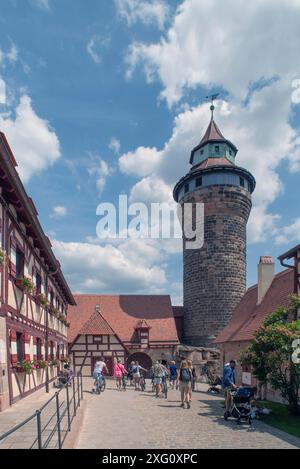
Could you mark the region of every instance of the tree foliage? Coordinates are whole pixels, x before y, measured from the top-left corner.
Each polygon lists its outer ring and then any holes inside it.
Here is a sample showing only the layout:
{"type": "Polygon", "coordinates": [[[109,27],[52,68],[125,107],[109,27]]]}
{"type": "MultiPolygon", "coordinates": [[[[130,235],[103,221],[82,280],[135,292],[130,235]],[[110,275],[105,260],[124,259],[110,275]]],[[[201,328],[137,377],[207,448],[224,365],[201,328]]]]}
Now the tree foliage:
{"type": "Polygon", "coordinates": [[[241,359],[244,364],[248,364],[252,366],[254,374],[261,383],[265,384],[269,383],[275,390],[279,390],[283,398],[288,401],[291,412],[300,416],[300,365],[295,362],[292,357],[295,351],[293,345],[296,340],[300,338],[300,320],[296,318],[300,307],[300,297],[293,295],[289,297],[290,303],[288,308],[281,307],[267,317],[261,327],[255,334],[254,339],[249,348],[241,354],[241,359]]]}

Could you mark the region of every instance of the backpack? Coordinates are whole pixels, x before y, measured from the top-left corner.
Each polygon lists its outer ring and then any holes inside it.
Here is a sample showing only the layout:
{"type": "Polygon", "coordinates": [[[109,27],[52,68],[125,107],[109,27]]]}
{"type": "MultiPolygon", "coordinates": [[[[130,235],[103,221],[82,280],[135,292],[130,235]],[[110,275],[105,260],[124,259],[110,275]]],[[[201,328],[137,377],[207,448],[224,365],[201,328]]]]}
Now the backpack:
{"type": "Polygon", "coordinates": [[[163,375],[163,370],[161,365],[155,365],[154,368],[154,377],[161,378],[163,375]]]}
{"type": "Polygon", "coordinates": [[[181,381],[184,383],[189,383],[191,380],[191,374],[189,369],[187,368],[182,368],[181,371],[181,381]]]}

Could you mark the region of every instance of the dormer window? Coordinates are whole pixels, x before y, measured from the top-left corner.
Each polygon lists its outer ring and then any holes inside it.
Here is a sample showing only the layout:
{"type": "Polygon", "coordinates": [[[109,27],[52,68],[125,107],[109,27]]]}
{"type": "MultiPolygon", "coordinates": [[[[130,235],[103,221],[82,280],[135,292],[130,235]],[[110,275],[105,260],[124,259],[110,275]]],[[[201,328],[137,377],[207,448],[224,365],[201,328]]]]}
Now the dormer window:
{"type": "Polygon", "coordinates": [[[147,320],[140,320],[136,326],[135,329],[137,333],[138,340],[140,343],[140,347],[143,348],[148,348],[149,344],[149,335],[150,327],[146,321],[147,320]]]}
{"type": "Polygon", "coordinates": [[[185,184],[184,189],[185,194],[189,192],[189,184],[185,184]]]}
{"type": "Polygon", "coordinates": [[[240,186],[244,188],[245,186],[245,182],[244,178],[240,177],[240,186]]]}

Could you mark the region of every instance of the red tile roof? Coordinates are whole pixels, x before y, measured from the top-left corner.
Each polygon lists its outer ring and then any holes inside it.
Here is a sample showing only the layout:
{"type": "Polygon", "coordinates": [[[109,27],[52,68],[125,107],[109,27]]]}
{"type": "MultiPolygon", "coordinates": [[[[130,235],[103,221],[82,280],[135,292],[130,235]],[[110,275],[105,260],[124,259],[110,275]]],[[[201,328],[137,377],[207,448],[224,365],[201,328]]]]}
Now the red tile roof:
{"type": "Polygon", "coordinates": [[[248,289],[245,295],[235,310],[231,320],[219,335],[214,342],[217,343],[222,343],[242,341],[248,341],[252,339],[254,334],[261,326],[265,318],[279,307],[281,306],[285,307],[289,305],[288,296],[294,291],[294,274],[292,269],[288,269],[275,276],[271,285],[262,302],[257,306],[258,290],[258,286],[256,285],[248,289]]]}
{"type": "Polygon", "coordinates": [[[107,322],[103,317],[99,311],[95,311],[92,315],[82,327],[78,333],[78,335],[112,335],[116,334],[114,332],[107,322]]]}
{"type": "Polygon", "coordinates": [[[135,328],[139,320],[145,320],[150,327],[149,336],[149,341],[160,342],[167,342],[178,343],[178,337],[170,296],[138,295],[74,295],[77,305],[69,309],[69,315],[70,325],[68,341],[73,342],[85,324],[90,320],[96,309],[96,305],[100,305],[101,314],[104,319],[123,342],[128,342],[132,341],[136,333],[135,328]]]}
{"type": "Polygon", "coordinates": [[[236,166],[226,158],[209,158],[207,159],[197,166],[196,165],[193,169],[193,171],[200,169],[199,170],[208,168],[212,166],[236,166]]]}

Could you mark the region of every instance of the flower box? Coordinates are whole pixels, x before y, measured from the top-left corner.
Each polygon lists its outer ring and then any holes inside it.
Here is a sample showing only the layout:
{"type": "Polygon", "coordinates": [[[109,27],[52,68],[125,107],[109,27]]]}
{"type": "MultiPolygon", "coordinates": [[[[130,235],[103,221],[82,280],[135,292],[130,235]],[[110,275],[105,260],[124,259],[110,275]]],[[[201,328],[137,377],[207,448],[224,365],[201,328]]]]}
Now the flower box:
{"type": "Polygon", "coordinates": [[[16,286],[22,290],[23,291],[27,291],[25,292],[31,293],[34,291],[34,287],[33,283],[31,279],[27,277],[22,277],[24,278],[18,278],[15,280],[16,286]]]}
{"type": "Polygon", "coordinates": [[[47,300],[46,296],[41,293],[36,293],[35,296],[36,303],[42,306],[46,306],[48,304],[48,300],[47,300]]]}

